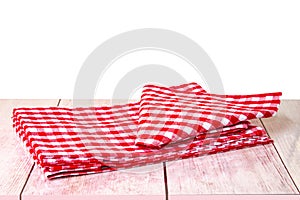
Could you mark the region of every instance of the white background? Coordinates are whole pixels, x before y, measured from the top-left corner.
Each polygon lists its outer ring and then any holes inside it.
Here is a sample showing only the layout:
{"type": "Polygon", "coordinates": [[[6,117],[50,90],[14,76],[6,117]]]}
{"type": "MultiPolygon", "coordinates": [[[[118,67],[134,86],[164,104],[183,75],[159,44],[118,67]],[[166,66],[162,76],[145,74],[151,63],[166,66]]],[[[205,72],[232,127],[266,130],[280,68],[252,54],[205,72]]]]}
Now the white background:
{"type": "MultiPolygon", "coordinates": [[[[284,99],[300,98],[300,81],[298,69],[300,65],[300,1],[252,1],[231,0],[191,1],[159,0],[143,1],[139,0],[115,1],[63,1],[59,0],[51,1],[12,1],[0,1],[0,98],[72,98],[76,78],[82,64],[88,55],[100,44],[111,37],[123,32],[140,28],[162,28],[172,30],[183,34],[195,41],[205,50],[214,62],[221,76],[226,93],[252,93],[278,91],[282,91],[284,99]]],[[[104,98],[109,94],[102,93],[99,97],[104,98]]],[[[116,76],[110,80],[117,82],[116,76]]]]}

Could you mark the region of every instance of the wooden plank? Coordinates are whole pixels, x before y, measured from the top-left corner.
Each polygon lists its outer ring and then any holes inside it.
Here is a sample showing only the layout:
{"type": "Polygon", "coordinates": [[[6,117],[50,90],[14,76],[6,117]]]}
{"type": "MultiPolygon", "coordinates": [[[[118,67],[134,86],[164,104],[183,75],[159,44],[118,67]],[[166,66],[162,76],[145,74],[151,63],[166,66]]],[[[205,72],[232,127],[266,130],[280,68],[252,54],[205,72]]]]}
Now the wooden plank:
{"type": "MultiPolygon", "coordinates": [[[[81,198],[86,197],[90,199],[97,199],[101,198],[106,199],[118,199],[122,198],[137,199],[141,196],[148,199],[165,199],[163,168],[161,163],[155,167],[155,170],[149,170],[142,168],[131,170],[104,173],[85,176],[81,176],[52,180],[44,180],[42,177],[38,168],[34,168],[27,183],[22,196],[22,199],[49,199],[53,198],[68,199],[81,198]],[[147,170],[144,173],[143,170],[147,170]]],[[[72,107],[72,102],[69,100],[62,100],[60,105],[66,107],[72,107]]],[[[109,100],[96,101],[96,105],[110,105],[109,100]]],[[[125,101],[120,101],[117,103],[121,103],[125,101]]]]}
{"type": "Polygon", "coordinates": [[[25,152],[12,127],[12,114],[13,108],[18,107],[27,106],[25,107],[34,106],[55,106],[59,100],[0,100],[0,158],[0,193],[3,199],[8,199],[8,195],[12,199],[18,199],[21,191],[28,177],[30,171],[32,167],[32,164],[30,159],[25,152]]]}
{"type": "MultiPolygon", "coordinates": [[[[171,198],[175,199],[182,195],[191,194],[195,195],[200,194],[294,194],[298,192],[280,160],[272,144],[267,144],[269,145],[260,146],[206,156],[167,163],[168,190],[171,198]]],[[[259,120],[252,121],[257,124],[260,124],[259,120]]]]}
{"type": "Polygon", "coordinates": [[[275,139],[274,140],[274,144],[295,183],[300,190],[300,130],[300,100],[283,100],[280,106],[279,112],[275,117],[264,119],[262,121],[271,138],[275,139]]]}

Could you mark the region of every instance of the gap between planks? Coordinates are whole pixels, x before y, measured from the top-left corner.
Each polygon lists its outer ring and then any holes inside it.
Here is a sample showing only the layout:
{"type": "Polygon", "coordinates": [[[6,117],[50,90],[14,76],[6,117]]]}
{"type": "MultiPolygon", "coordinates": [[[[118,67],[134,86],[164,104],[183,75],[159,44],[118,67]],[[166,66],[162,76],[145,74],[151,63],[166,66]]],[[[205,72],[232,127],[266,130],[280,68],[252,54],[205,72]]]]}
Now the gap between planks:
{"type": "MultiPolygon", "coordinates": [[[[23,187],[22,188],[21,193],[20,191],[19,199],[22,200],[22,195],[25,188],[30,177],[35,166],[35,164],[34,162],[29,173],[23,187]]],[[[57,108],[60,104],[61,100],[62,99],[59,99],[56,105],[57,108]]]]}
{"type": "MultiPolygon", "coordinates": [[[[275,144],[273,142],[272,144],[277,154],[285,169],[290,178],[298,192],[300,195],[300,191],[296,183],[291,174],[286,165],[275,144]]],[[[267,133],[270,138],[271,138],[270,134],[269,134],[268,130],[265,125],[262,119],[259,119],[263,127],[267,133]]]]}
{"type": "Polygon", "coordinates": [[[300,106],[300,100],[283,100],[280,105],[279,111],[274,117],[270,118],[263,118],[262,120],[266,126],[267,130],[270,135],[274,140],[274,144],[281,156],[283,161],[284,162],[292,177],[299,189],[300,183],[300,170],[299,172],[300,164],[300,122],[300,112],[299,114],[300,106]]]}
{"type": "Polygon", "coordinates": [[[23,187],[20,193],[19,198],[21,200],[22,200],[22,194],[26,186],[30,176],[35,166],[35,164],[34,162],[29,173],[23,187]]]}
{"type": "Polygon", "coordinates": [[[0,99],[0,114],[1,112],[0,121],[0,147],[1,145],[0,152],[1,157],[0,166],[1,169],[0,174],[0,199],[13,199],[15,200],[20,199],[20,194],[22,190],[30,172],[32,168],[33,164],[30,158],[24,149],[22,144],[17,136],[13,127],[13,119],[12,117],[13,109],[19,107],[23,107],[56,106],[58,99],[39,100],[37,99],[0,99]]]}
{"type": "Polygon", "coordinates": [[[168,197],[169,195],[168,190],[167,171],[166,162],[163,162],[163,167],[164,177],[165,191],[165,199],[168,200],[169,198],[168,197]]]}

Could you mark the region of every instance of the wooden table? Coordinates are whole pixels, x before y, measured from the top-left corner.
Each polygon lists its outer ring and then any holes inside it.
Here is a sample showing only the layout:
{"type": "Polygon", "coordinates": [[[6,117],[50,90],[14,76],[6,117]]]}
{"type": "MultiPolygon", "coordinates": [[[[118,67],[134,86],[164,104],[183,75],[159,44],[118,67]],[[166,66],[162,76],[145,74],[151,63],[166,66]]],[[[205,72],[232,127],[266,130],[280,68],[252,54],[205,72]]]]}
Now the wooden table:
{"type": "MultiPolygon", "coordinates": [[[[299,198],[300,178],[300,100],[284,100],[276,117],[252,121],[257,124],[264,127],[270,136],[275,140],[274,144],[265,145],[190,159],[176,161],[156,166],[156,170],[145,173],[136,173],[129,171],[121,171],[60,179],[50,181],[42,178],[40,171],[25,154],[12,127],[11,115],[13,107],[57,106],[72,106],[72,102],[68,100],[0,100],[0,157],[0,199],[81,199],[86,196],[90,199],[122,199],[126,197],[130,199],[181,199],[186,195],[191,199],[197,199],[206,194],[272,194],[291,195],[287,197],[299,198]]],[[[99,105],[109,103],[104,100],[98,100],[99,105]]]]}

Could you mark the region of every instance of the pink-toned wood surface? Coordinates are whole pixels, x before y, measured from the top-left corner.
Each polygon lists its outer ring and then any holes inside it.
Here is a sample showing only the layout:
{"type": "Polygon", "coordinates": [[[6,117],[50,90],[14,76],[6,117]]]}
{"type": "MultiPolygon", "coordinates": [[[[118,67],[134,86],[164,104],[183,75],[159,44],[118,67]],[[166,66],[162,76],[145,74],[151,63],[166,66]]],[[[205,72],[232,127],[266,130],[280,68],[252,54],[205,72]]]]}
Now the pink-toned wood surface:
{"type": "MultiPolygon", "coordinates": [[[[167,163],[167,167],[168,189],[171,199],[177,195],[191,194],[195,195],[204,194],[297,194],[298,192],[272,144],[254,147],[212,155],[178,161],[167,163]]],[[[261,125],[259,120],[253,120],[254,123],[261,125]]]]}
{"type": "Polygon", "coordinates": [[[12,126],[12,112],[14,107],[20,107],[24,106],[28,107],[33,106],[55,106],[59,100],[0,100],[0,158],[0,198],[5,199],[18,199],[22,189],[28,177],[33,164],[30,159],[24,151],[19,140],[18,139],[12,126]]]}
{"type": "Polygon", "coordinates": [[[281,103],[280,108],[278,114],[274,117],[270,118],[262,119],[262,121],[266,128],[270,136],[270,137],[274,139],[274,144],[284,163],[291,175],[295,183],[300,190],[300,101],[294,100],[286,100],[281,103]]]}
{"type": "MultiPolygon", "coordinates": [[[[66,178],[48,181],[41,178],[40,170],[35,167],[32,172],[21,197],[25,200],[34,198],[39,199],[46,199],[58,197],[61,199],[73,199],[76,195],[82,197],[86,197],[89,199],[97,199],[101,198],[106,199],[120,199],[120,197],[127,195],[127,198],[137,199],[145,196],[149,199],[163,199],[165,198],[163,166],[161,163],[150,169],[141,168],[133,170],[129,170],[105,173],[91,175],[66,178]]],[[[69,100],[62,100],[59,106],[72,107],[72,102],[69,100]]],[[[109,105],[110,101],[105,100],[94,102],[98,105],[109,105]]],[[[82,101],[80,105],[85,105],[82,101]]]]}
{"type": "MultiPolygon", "coordinates": [[[[272,144],[223,153],[167,163],[166,173],[168,184],[165,185],[163,165],[156,165],[155,170],[143,169],[138,169],[59,179],[51,181],[44,179],[39,169],[35,167],[30,171],[33,166],[20,144],[12,127],[11,116],[13,107],[30,106],[55,106],[59,100],[0,100],[0,142],[1,146],[0,153],[0,195],[10,195],[8,196],[0,196],[0,199],[19,199],[19,194],[24,199],[81,199],[85,197],[92,199],[165,199],[165,186],[167,186],[170,199],[182,199],[183,196],[188,197],[199,198],[199,194],[300,194],[295,186],[299,186],[299,137],[299,114],[295,111],[299,110],[300,101],[283,101],[277,117],[262,120],[271,137],[275,140],[275,148],[272,144]]],[[[105,100],[95,101],[94,105],[109,105],[111,101],[105,100]]],[[[62,100],[60,105],[71,107],[73,103],[69,100],[62,100]]],[[[125,102],[121,100],[113,103],[120,103],[125,102]]],[[[255,123],[260,124],[259,120],[254,120],[255,123]]],[[[81,102],[83,106],[87,102],[81,102]]]]}

